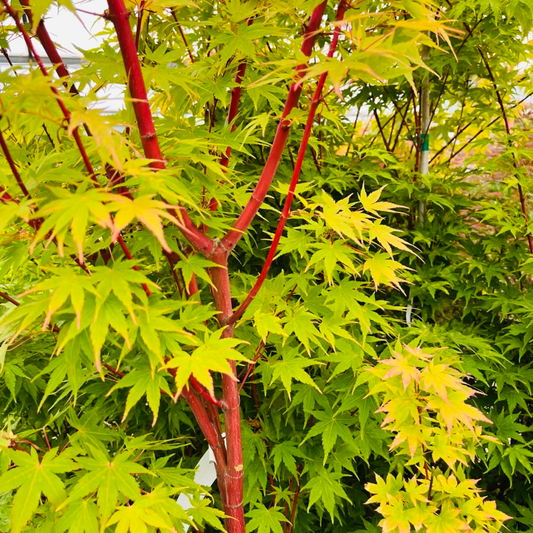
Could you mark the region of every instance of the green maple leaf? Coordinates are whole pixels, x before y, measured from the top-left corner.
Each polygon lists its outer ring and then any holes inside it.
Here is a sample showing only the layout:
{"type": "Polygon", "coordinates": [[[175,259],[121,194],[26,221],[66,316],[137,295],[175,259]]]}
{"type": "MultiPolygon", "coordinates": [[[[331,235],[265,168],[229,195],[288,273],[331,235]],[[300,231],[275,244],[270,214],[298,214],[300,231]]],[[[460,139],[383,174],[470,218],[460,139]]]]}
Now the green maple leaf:
{"type": "Polygon", "coordinates": [[[261,504],[259,504],[256,508],[248,512],[246,516],[250,518],[247,524],[247,530],[252,531],[257,530],[258,533],[283,533],[283,528],[280,522],[288,522],[287,518],[283,514],[280,507],[275,506],[268,508],[261,504]]]}
{"type": "Polygon", "coordinates": [[[257,331],[262,340],[265,341],[269,334],[276,334],[285,335],[282,327],[280,318],[276,315],[272,313],[264,313],[259,308],[254,314],[253,320],[257,331]]]}
{"type": "Polygon", "coordinates": [[[194,376],[201,384],[205,386],[212,396],[214,396],[213,382],[211,372],[219,372],[227,375],[235,379],[234,373],[229,362],[231,360],[245,360],[247,359],[234,348],[244,341],[232,338],[220,338],[224,330],[220,329],[212,333],[207,333],[203,343],[190,354],[182,351],[173,357],[165,366],[165,368],[177,368],[175,378],[178,395],[188,382],[190,377],[194,376]]]}
{"type": "Polygon", "coordinates": [[[153,427],[157,421],[161,394],[161,389],[171,395],[168,383],[160,372],[155,371],[147,364],[141,364],[131,372],[121,379],[108,393],[108,396],[114,391],[120,388],[131,387],[126,402],[124,414],[122,420],[124,422],[129,412],[144,394],[146,396],[148,404],[154,415],[152,426],[153,427]]]}
{"type": "Polygon", "coordinates": [[[73,502],[69,505],[66,511],[57,524],[57,529],[58,533],[62,533],[66,531],[70,533],[94,533],[98,532],[97,506],[91,499],[87,500],[80,499],[73,502]]]}
{"type": "Polygon", "coordinates": [[[166,219],[172,222],[178,226],[182,226],[181,222],[174,216],[167,211],[171,206],[161,201],[153,199],[152,195],[142,195],[133,199],[117,195],[109,195],[114,199],[109,205],[111,210],[116,211],[113,232],[113,240],[117,239],[121,231],[135,219],[142,223],[147,229],[151,231],[158,240],[165,251],[169,252],[171,251],[165,239],[162,219],[166,219]]]}
{"type": "Polygon", "coordinates": [[[111,442],[118,439],[120,435],[99,423],[101,419],[98,411],[94,410],[88,412],[82,416],[81,421],[72,408],[69,412],[69,425],[78,431],[69,437],[72,444],[78,444],[87,451],[93,448],[99,448],[104,451],[106,448],[106,443],[111,442]]]}
{"type": "Polygon", "coordinates": [[[220,519],[224,517],[224,513],[216,508],[210,506],[210,500],[206,498],[202,498],[200,495],[196,494],[191,498],[189,495],[189,502],[191,506],[188,510],[189,515],[193,518],[197,528],[202,528],[203,524],[208,524],[215,529],[224,532],[226,531],[220,519]]]}
{"type": "Polygon", "coordinates": [[[297,478],[298,474],[296,463],[296,458],[301,458],[305,455],[297,448],[297,443],[291,440],[287,440],[274,445],[270,453],[270,456],[273,460],[275,473],[277,473],[282,462],[284,464],[288,471],[297,478]]]}
{"type": "Polygon", "coordinates": [[[89,223],[93,222],[105,228],[111,226],[111,219],[105,202],[111,199],[111,195],[102,188],[88,188],[88,181],[79,185],[74,193],[64,188],[51,188],[53,193],[59,199],[47,202],[33,217],[44,219],[36,234],[32,247],[32,251],[38,242],[46,238],[50,241],[55,238],[58,246],[59,254],[63,257],[64,251],[64,245],[69,229],[73,240],[77,248],[79,261],[83,261],[83,249],[89,223]]]}
{"type": "MultiPolygon", "coordinates": [[[[355,254],[349,247],[345,246],[343,242],[337,240],[313,245],[317,250],[310,259],[306,270],[318,263],[323,265],[323,271],[325,272],[327,281],[331,284],[333,283],[333,274],[338,268],[338,263],[342,264],[342,270],[354,274],[356,273],[356,269],[352,259],[355,254]]],[[[315,270],[320,270],[317,265],[315,270]]]]}
{"type": "Polygon", "coordinates": [[[97,284],[98,293],[101,297],[99,308],[106,302],[109,295],[112,291],[115,296],[124,306],[135,322],[135,317],[133,307],[133,292],[131,284],[140,284],[144,283],[158,290],[158,286],[140,272],[133,269],[135,263],[132,261],[115,261],[111,268],[107,266],[93,267],[93,279],[97,284]]]}
{"type": "Polygon", "coordinates": [[[354,424],[354,417],[350,416],[334,416],[332,412],[329,410],[325,412],[318,411],[313,413],[316,419],[321,422],[315,423],[302,442],[303,443],[314,436],[321,435],[324,452],[324,458],[323,463],[326,464],[328,456],[339,437],[348,444],[353,444],[353,439],[352,434],[349,428],[354,424]]]}
{"type": "Polygon", "coordinates": [[[310,480],[302,490],[310,490],[308,510],[315,504],[320,501],[328,512],[333,520],[334,518],[335,498],[336,496],[350,501],[339,480],[343,477],[340,473],[331,472],[321,469],[319,473],[310,480]]]}
{"type": "Polygon", "coordinates": [[[218,267],[217,264],[204,258],[197,254],[189,254],[188,256],[184,256],[181,260],[176,263],[176,268],[181,269],[186,287],[189,285],[192,279],[193,275],[195,275],[208,283],[208,284],[213,285],[206,269],[212,267],[218,267]]]}
{"type": "Polygon", "coordinates": [[[100,373],[101,369],[101,350],[107,338],[110,326],[121,335],[128,349],[131,349],[131,344],[129,330],[127,321],[123,313],[123,306],[114,295],[110,295],[104,304],[94,317],[89,327],[91,344],[93,349],[93,355],[96,368],[100,373]]]}
{"type": "Polygon", "coordinates": [[[106,523],[116,506],[119,493],[123,494],[126,498],[134,500],[140,497],[140,490],[136,480],[131,474],[149,474],[148,470],[140,465],[128,460],[131,453],[121,453],[111,458],[100,449],[90,448],[93,457],[77,457],[78,465],[89,471],[78,480],[71,490],[69,497],[65,503],[69,503],[84,497],[90,493],[97,491],[97,503],[102,523],[106,523]]]}
{"type": "Polygon", "coordinates": [[[84,272],[80,274],[72,268],[68,267],[60,268],[47,268],[46,270],[56,275],[38,284],[23,294],[46,291],[53,291],[49,297],[45,320],[42,327],[43,331],[47,328],[54,313],[56,313],[65,303],[69,298],[77,318],[77,327],[80,328],[81,320],[81,316],[85,301],[85,292],[89,292],[98,297],[98,293],[94,286],[94,280],[84,272]]]}
{"type": "Polygon", "coordinates": [[[31,448],[30,453],[9,450],[6,452],[17,467],[12,469],[0,476],[0,486],[5,493],[18,488],[12,503],[11,514],[11,533],[20,533],[39,505],[42,493],[55,506],[59,505],[66,497],[63,481],[56,474],[73,471],[79,468],[77,464],[67,457],[63,456],[56,457],[59,448],[49,450],[40,461],[35,450],[31,448]]]}
{"type": "MultiPolygon", "coordinates": [[[[450,531],[457,531],[466,530],[469,526],[460,517],[460,510],[455,508],[451,505],[445,503],[438,513],[433,514],[427,517],[424,525],[427,527],[427,533],[446,533],[450,531]]],[[[395,522],[400,523],[400,517],[395,517],[395,522]]]]}
{"type": "Polygon", "coordinates": [[[182,508],[172,496],[175,491],[160,485],[151,492],[143,495],[132,505],[119,507],[109,520],[107,526],[117,524],[116,531],[122,533],[129,531],[133,533],[148,533],[153,528],[157,528],[161,531],[176,531],[176,526],[186,523],[194,525],[182,508]]]}
{"type": "Polygon", "coordinates": [[[312,365],[316,365],[321,363],[299,356],[297,349],[293,348],[283,351],[282,359],[269,363],[272,374],[270,385],[279,378],[291,398],[292,381],[295,380],[305,384],[310,385],[320,392],[319,388],[308,373],[303,369],[312,365]]]}
{"type": "Polygon", "coordinates": [[[163,362],[163,354],[162,337],[166,335],[171,336],[173,340],[191,345],[195,345],[198,343],[195,337],[184,330],[177,321],[166,315],[173,310],[173,306],[167,302],[163,301],[154,302],[150,299],[150,304],[141,308],[137,314],[140,336],[148,351],[152,365],[163,362]]]}
{"type": "Polygon", "coordinates": [[[303,307],[299,307],[296,309],[288,312],[288,317],[284,327],[284,331],[286,335],[290,335],[294,333],[298,339],[305,347],[308,353],[310,354],[310,341],[318,345],[318,339],[321,335],[319,331],[313,323],[318,317],[308,311],[303,307]]]}

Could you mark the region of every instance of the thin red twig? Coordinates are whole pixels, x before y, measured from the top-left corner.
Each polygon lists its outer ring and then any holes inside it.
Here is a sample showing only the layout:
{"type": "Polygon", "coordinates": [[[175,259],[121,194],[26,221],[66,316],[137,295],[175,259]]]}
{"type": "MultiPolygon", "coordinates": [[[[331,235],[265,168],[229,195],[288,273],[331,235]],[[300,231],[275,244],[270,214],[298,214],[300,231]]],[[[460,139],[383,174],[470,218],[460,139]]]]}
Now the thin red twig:
{"type": "MultiPolygon", "coordinates": [[[[291,129],[291,121],[286,118],[298,103],[302,88],[301,82],[307,67],[307,63],[296,66],[295,80],[291,85],[284,109],[279,123],[276,132],[272,146],[261,176],[250,199],[232,228],[222,239],[222,243],[226,250],[231,251],[239,241],[253,220],[265,198],[278,167],[291,129]]],[[[312,51],[326,6],[326,0],[314,9],[308,24],[301,50],[303,54],[309,57],[312,51]]]]}
{"type": "Polygon", "coordinates": [[[0,297],[16,306],[19,306],[20,304],[19,302],[10,296],[6,293],[0,291],[0,297]]]}
{"type": "Polygon", "coordinates": [[[8,148],[3,134],[0,128],[0,145],[5,156],[12,173],[16,180],[19,187],[27,199],[31,200],[31,196],[22,179],[14,161],[8,148]]]}

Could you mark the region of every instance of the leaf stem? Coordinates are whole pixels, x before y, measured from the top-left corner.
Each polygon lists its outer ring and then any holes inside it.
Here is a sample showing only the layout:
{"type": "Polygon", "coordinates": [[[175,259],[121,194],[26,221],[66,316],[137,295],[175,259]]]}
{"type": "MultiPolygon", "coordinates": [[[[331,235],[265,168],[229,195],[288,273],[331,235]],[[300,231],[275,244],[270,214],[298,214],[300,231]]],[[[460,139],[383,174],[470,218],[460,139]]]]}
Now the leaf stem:
{"type": "Polygon", "coordinates": [[[19,306],[20,304],[19,302],[10,296],[6,293],[0,291],[0,297],[11,303],[16,306],[19,306]]]}

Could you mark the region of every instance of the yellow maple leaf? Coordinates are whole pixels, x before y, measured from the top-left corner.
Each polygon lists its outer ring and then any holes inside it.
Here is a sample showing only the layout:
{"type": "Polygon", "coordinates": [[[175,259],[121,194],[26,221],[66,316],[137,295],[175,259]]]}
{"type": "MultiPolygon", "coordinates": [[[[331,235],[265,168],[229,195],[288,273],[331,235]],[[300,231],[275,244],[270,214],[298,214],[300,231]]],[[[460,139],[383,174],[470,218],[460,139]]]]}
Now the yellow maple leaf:
{"type": "Polygon", "coordinates": [[[380,211],[383,212],[394,212],[398,209],[404,208],[404,207],[390,202],[378,201],[385,186],[383,186],[379,189],[367,195],[365,189],[364,184],[360,194],[359,199],[365,211],[367,211],[376,214],[380,211]]]}
{"type": "Polygon", "coordinates": [[[169,252],[171,251],[165,240],[162,222],[162,219],[166,219],[181,227],[181,224],[177,218],[167,212],[167,209],[173,207],[163,202],[153,199],[153,195],[142,195],[133,199],[117,195],[113,195],[113,200],[109,205],[112,210],[116,212],[113,230],[113,240],[117,239],[121,231],[135,219],[142,223],[147,229],[151,231],[158,240],[165,251],[169,252]]]}
{"type": "Polygon", "coordinates": [[[480,410],[464,402],[469,398],[469,394],[461,391],[448,391],[448,401],[445,401],[441,396],[436,396],[430,399],[427,404],[427,409],[433,409],[442,417],[446,424],[449,435],[452,431],[453,427],[456,422],[460,422],[466,426],[477,437],[475,428],[473,424],[474,421],[482,421],[490,424],[492,423],[480,410]]]}

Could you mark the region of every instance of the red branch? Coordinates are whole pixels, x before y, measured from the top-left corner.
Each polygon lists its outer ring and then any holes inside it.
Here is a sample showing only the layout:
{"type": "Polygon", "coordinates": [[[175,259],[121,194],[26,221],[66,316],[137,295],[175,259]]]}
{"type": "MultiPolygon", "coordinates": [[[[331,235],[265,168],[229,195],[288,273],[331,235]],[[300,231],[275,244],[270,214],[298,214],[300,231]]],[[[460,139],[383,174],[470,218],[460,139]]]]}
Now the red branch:
{"type": "Polygon", "coordinates": [[[191,384],[198,393],[208,402],[218,407],[222,407],[222,403],[208,393],[198,381],[195,377],[191,375],[189,379],[191,384]]]}
{"type": "MultiPolygon", "coordinates": [[[[62,78],[67,78],[71,76],[58,52],[56,47],[47,30],[43,21],[42,20],[37,24],[36,34],[47,55],[52,63],[56,68],[57,74],[62,78]]],[[[29,0],[20,0],[21,4],[26,8],[25,10],[31,23],[33,21],[33,17],[29,0]]],[[[79,90],[72,84],[69,89],[72,94],[77,95],[79,90]]],[[[69,85],[64,81],[64,86],[66,87],[69,85]]]]}
{"type": "MultiPolygon", "coordinates": [[[[224,246],[229,252],[234,248],[251,223],[265,198],[278,167],[291,129],[291,121],[286,118],[293,109],[297,106],[302,89],[302,81],[308,63],[297,65],[295,79],[291,86],[274,139],[271,149],[261,176],[250,199],[239,217],[231,229],[222,240],[224,246]]],[[[301,50],[303,54],[309,57],[316,39],[318,30],[328,1],[324,0],[313,12],[306,30],[301,50]]]]}
{"type": "Polygon", "coordinates": [[[217,424],[211,420],[205,408],[194,391],[184,388],[181,395],[187,402],[193,413],[193,414],[215,457],[215,465],[217,473],[217,480],[220,490],[222,502],[225,508],[227,504],[224,473],[226,469],[226,453],[224,443],[217,424]]]}
{"type": "Polygon", "coordinates": [[[7,294],[3,292],[0,291],[0,297],[11,303],[16,306],[18,306],[20,305],[18,301],[14,299],[7,294]]]}
{"type": "MultiPolygon", "coordinates": [[[[122,0],[108,0],[109,11],[108,17],[114,24],[128,80],[128,87],[130,92],[145,156],[152,161],[150,165],[154,171],[164,169],[165,165],[157,137],[143,77],[131,28],[128,20],[129,14],[122,0]]],[[[186,212],[184,208],[180,208],[179,213],[173,212],[182,222],[183,226],[180,228],[184,235],[194,247],[203,253],[207,253],[211,251],[213,245],[212,240],[196,227],[186,212]]]]}
{"type": "Polygon", "coordinates": [[[25,185],[22,180],[19,172],[11,155],[4,138],[4,137],[2,132],[0,128],[0,145],[8,163],[11,170],[16,180],[19,187],[27,199],[31,199],[31,196],[25,185]]]}
{"type": "Polygon", "coordinates": [[[296,491],[294,496],[293,503],[290,520],[287,533],[291,533],[294,525],[294,523],[296,512],[299,497],[300,493],[300,479],[298,478],[297,482],[296,491]]]}
{"type": "MultiPolygon", "coordinates": [[[[227,464],[224,474],[224,482],[221,489],[226,491],[225,497],[226,503],[224,510],[229,517],[226,521],[226,527],[229,533],[244,533],[243,490],[243,457],[241,432],[240,401],[236,378],[236,365],[234,361],[229,361],[234,376],[222,375],[222,386],[223,410],[226,433],[227,464]]],[[[218,319],[222,325],[232,315],[230,283],[227,266],[228,252],[219,243],[210,259],[220,266],[211,269],[211,278],[216,289],[213,294],[215,306],[219,314],[218,319]]],[[[222,335],[223,338],[233,337],[233,327],[226,327],[222,335]]]]}
{"type": "MultiPolygon", "coordinates": [[[[313,97],[311,101],[308,117],[298,154],[288,192],[278,226],[266,260],[260,275],[251,291],[239,307],[229,319],[229,324],[234,324],[247,308],[253,300],[259,291],[267,276],[277,250],[286,222],[289,218],[291,205],[299,178],[315,117],[317,108],[321,100],[321,96],[327,75],[327,70],[320,77],[313,97]]],[[[336,25],[327,56],[329,58],[333,57],[336,49],[340,32],[340,27],[336,25]]],[[[341,0],[338,9],[336,21],[342,20],[346,11],[347,7],[344,0],[341,0]]]]}
{"type": "MultiPolygon", "coordinates": [[[[29,35],[19,18],[16,11],[8,4],[7,0],[2,0],[6,10],[13,19],[27,46],[45,77],[49,77],[49,74],[40,57],[37,53],[29,35]]],[[[93,168],[80,136],[77,126],[72,133],[80,153],[83,161],[91,179],[96,187],[100,187],[93,168]]],[[[56,99],[66,121],[69,122],[71,116],[56,88],[52,84],[50,87],[56,99]]],[[[126,244],[123,240],[122,236],[119,235],[117,239],[127,258],[133,259],[126,244]]],[[[147,296],[151,296],[151,292],[146,284],[142,284],[147,296]]],[[[138,270],[137,266],[133,266],[134,270],[138,270]]]]}
{"type": "Polygon", "coordinates": [[[187,50],[187,51],[192,64],[193,62],[194,64],[195,60],[191,50],[184,32],[179,22],[175,13],[174,9],[172,9],[171,13],[175,21],[179,31],[184,44],[187,50]]]}

